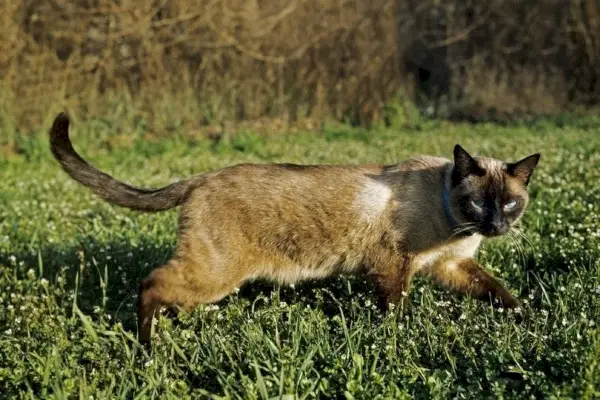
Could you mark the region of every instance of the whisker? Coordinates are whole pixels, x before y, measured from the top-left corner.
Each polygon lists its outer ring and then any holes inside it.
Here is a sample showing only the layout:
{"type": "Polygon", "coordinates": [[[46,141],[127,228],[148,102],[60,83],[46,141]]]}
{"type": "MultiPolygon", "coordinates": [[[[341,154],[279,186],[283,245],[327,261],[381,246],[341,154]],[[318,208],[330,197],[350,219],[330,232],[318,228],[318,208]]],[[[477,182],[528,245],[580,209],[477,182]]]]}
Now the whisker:
{"type": "Polygon", "coordinates": [[[517,235],[513,232],[511,232],[511,236],[519,254],[520,255],[522,264],[525,264],[526,260],[525,248],[524,248],[517,235]]]}
{"type": "Polygon", "coordinates": [[[511,244],[514,250],[515,248],[518,256],[522,255],[521,254],[520,248],[517,240],[513,233],[509,231],[507,237],[510,241],[511,244]]]}
{"type": "Polygon", "coordinates": [[[518,236],[526,241],[526,242],[531,248],[534,252],[536,250],[535,246],[533,244],[527,234],[520,230],[516,229],[514,231],[515,234],[520,235],[518,236]]]}
{"type": "Polygon", "coordinates": [[[530,245],[533,248],[532,244],[523,236],[522,232],[517,231],[515,230],[516,231],[511,231],[511,234],[518,248],[522,258],[522,263],[525,264],[527,260],[526,250],[521,240],[517,240],[522,238],[526,240],[530,245]]]}
{"type": "Polygon", "coordinates": [[[534,251],[535,249],[535,247],[533,243],[529,237],[525,232],[521,231],[517,231],[520,236],[524,239],[525,239],[527,243],[531,246],[534,251]]]}
{"type": "Polygon", "coordinates": [[[477,226],[473,223],[464,223],[454,227],[452,235],[446,240],[448,241],[460,234],[471,230],[477,226]]]}
{"type": "Polygon", "coordinates": [[[475,224],[471,223],[467,224],[463,224],[458,226],[453,229],[456,231],[458,231],[466,229],[471,229],[475,227],[475,224]]]}

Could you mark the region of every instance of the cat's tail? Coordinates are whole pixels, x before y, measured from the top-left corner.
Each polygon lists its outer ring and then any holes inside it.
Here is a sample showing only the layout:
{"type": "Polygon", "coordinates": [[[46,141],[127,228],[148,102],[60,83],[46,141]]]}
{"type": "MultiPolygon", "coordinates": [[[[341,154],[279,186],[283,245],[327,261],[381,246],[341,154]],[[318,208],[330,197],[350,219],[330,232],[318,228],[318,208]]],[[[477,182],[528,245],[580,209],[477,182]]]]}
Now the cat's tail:
{"type": "Polygon", "coordinates": [[[68,175],[76,181],[89,188],[94,193],[112,204],[140,211],[153,212],[167,210],[183,203],[188,197],[190,193],[198,184],[198,177],[180,181],[158,189],[152,189],[138,188],[119,181],[93,167],[80,156],[74,149],[69,137],[69,117],[64,113],[60,113],[56,118],[49,133],[51,151],[68,175]]]}

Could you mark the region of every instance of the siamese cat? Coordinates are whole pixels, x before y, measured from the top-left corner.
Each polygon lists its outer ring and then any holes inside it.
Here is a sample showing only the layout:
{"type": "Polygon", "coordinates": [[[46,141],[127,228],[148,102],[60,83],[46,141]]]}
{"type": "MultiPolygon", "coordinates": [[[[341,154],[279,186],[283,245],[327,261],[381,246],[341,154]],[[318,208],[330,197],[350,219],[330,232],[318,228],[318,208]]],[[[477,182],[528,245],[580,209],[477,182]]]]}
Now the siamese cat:
{"type": "Polygon", "coordinates": [[[421,156],[393,165],[339,166],[335,165],[241,164],[202,174],[156,189],[142,189],[118,181],[90,165],[75,152],[69,137],[69,118],[62,112],[56,118],[50,131],[51,151],[68,175],[110,203],[139,211],[154,212],[180,207],[178,244],[173,257],[168,263],[153,270],[141,283],[138,307],[139,340],[149,344],[154,314],[163,306],[192,309],[199,304],[219,301],[245,282],[257,278],[265,278],[286,284],[310,278],[321,278],[340,273],[364,273],[373,279],[379,294],[379,304],[385,309],[403,305],[414,274],[425,274],[451,289],[510,308],[518,307],[518,302],[500,282],[478,264],[474,257],[482,239],[506,234],[522,216],[529,200],[527,186],[540,157],[537,153],[512,164],[488,157],[473,157],[458,144],[454,149],[454,160],[429,156],[421,156]]]}

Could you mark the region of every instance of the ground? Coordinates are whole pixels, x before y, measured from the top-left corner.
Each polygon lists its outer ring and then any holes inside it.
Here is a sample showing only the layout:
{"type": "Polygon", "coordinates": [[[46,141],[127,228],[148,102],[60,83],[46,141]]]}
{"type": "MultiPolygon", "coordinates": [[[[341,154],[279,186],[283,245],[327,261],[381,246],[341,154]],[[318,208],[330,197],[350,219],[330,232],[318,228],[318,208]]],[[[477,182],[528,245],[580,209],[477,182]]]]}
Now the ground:
{"type": "Polygon", "coordinates": [[[540,151],[543,155],[531,183],[532,202],[518,235],[486,242],[478,259],[500,277],[524,304],[525,318],[520,323],[513,315],[468,298],[456,296],[426,280],[418,278],[412,293],[414,305],[411,315],[384,316],[374,306],[373,288],[360,277],[345,277],[282,288],[259,282],[248,284],[217,305],[202,306],[177,318],[162,318],[150,354],[136,343],[135,302],[140,279],[170,256],[176,240],[176,210],[158,214],[141,214],[108,205],[68,178],[49,154],[45,131],[29,136],[12,133],[6,142],[19,151],[0,157],[0,392],[10,398],[286,398],[550,398],[598,398],[600,394],[600,214],[600,139],[597,119],[571,117],[522,125],[471,125],[424,121],[411,128],[365,130],[340,126],[324,126],[320,131],[266,136],[240,132],[216,142],[175,131],[162,141],[148,135],[142,120],[75,121],[72,137],[76,147],[95,165],[130,183],[156,187],[192,174],[241,162],[350,163],[391,163],[418,154],[450,156],[454,143],[461,143],[469,152],[512,160],[540,151]]]}

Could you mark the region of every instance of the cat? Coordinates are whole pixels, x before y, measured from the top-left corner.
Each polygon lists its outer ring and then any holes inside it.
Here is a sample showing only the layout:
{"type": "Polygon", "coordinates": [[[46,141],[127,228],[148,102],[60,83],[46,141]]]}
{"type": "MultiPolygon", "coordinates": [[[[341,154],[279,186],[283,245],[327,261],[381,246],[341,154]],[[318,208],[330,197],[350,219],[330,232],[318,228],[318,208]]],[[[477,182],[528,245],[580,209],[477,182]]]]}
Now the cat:
{"type": "Polygon", "coordinates": [[[474,157],[458,144],[454,147],[454,160],[429,156],[421,156],[393,165],[365,165],[359,166],[272,164],[241,164],[197,175],[158,189],[141,189],[118,181],[94,168],[76,153],[69,138],[69,117],[61,112],[56,118],[50,131],[51,151],[69,176],[108,202],[139,211],[154,212],[180,207],[178,243],[174,255],[167,264],[153,270],[141,283],[138,302],[139,341],[149,344],[154,316],[160,307],[176,307],[190,310],[199,304],[217,302],[247,281],[257,278],[266,278],[282,283],[292,283],[311,278],[321,278],[340,273],[363,273],[372,279],[377,289],[379,305],[385,310],[405,305],[414,274],[423,274],[452,289],[507,308],[516,308],[520,304],[499,281],[481,267],[474,258],[482,238],[505,235],[522,216],[529,202],[527,187],[541,154],[534,154],[512,164],[487,157],[474,157]]]}

